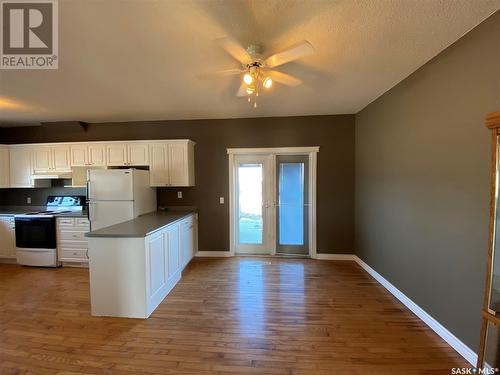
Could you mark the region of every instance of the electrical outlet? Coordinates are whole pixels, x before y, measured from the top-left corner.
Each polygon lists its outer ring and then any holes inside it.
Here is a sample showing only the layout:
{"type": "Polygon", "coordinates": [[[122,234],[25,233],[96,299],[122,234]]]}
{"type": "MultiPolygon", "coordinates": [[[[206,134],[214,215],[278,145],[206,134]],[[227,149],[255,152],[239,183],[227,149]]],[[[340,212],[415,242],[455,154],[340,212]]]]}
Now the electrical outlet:
{"type": "Polygon", "coordinates": [[[182,191],[178,191],[177,194],[177,198],[180,199],[182,198],[182,191]]]}
{"type": "Polygon", "coordinates": [[[220,204],[224,204],[224,197],[220,197],[219,200],[220,204]]]}
{"type": "Polygon", "coordinates": [[[31,197],[27,197],[26,200],[27,204],[31,204],[31,197]]]}

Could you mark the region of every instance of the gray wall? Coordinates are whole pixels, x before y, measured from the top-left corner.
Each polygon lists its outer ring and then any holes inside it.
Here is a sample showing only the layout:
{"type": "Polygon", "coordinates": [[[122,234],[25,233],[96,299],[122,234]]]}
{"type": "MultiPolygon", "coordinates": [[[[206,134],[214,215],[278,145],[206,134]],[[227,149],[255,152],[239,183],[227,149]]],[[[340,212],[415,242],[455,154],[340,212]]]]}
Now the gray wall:
{"type": "Polygon", "coordinates": [[[477,352],[486,260],[488,228],[490,133],[484,126],[485,114],[500,109],[500,12],[497,13],[356,115],[355,163],[356,167],[355,221],[357,255],[473,349],[477,352]]]}
{"type": "MultiPolygon", "coordinates": [[[[317,251],[327,253],[353,253],[354,231],[354,115],[336,115],[332,116],[317,116],[216,120],[135,122],[91,124],[87,132],[75,123],[48,124],[44,126],[0,129],[0,143],[16,143],[115,140],[187,138],[195,140],[195,170],[196,186],[191,188],[158,188],[158,202],[162,205],[193,205],[199,207],[199,249],[205,251],[229,250],[229,220],[228,205],[219,205],[219,196],[228,197],[228,159],[226,148],[234,147],[321,146],[318,156],[317,217],[317,251]],[[176,199],[178,190],[183,190],[183,199],[176,199]]],[[[7,192],[12,197],[23,192],[7,192]]],[[[0,191],[0,195],[7,193],[0,191]]]]}

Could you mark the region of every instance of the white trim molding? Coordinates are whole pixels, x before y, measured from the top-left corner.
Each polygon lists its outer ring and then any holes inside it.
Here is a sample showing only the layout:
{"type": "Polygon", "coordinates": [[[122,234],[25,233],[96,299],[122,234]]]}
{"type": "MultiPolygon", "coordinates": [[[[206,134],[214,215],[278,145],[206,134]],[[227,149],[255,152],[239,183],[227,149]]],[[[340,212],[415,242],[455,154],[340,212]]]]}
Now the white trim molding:
{"type": "Polygon", "coordinates": [[[466,360],[472,365],[475,366],[477,361],[477,354],[470,348],[452,333],[419,306],[377,272],[357,256],[355,256],[355,261],[369,274],[411,311],[446,342],[466,360]]]}
{"type": "Polygon", "coordinates": [[[228,148],[227,151],[228,154],[253,154],[251,155],[260,154],[273,154],[282,155],[291,154],[295,155],[315,153],[319,152],[319,146],[314,146],[310,147],[287,147],[265,148],[228,148]]]}
{"type": "Polygon", "coordinates": [[[227,257],[234,256],[228,251],[197,251],[195,255],[197,257],[227,257]]]}

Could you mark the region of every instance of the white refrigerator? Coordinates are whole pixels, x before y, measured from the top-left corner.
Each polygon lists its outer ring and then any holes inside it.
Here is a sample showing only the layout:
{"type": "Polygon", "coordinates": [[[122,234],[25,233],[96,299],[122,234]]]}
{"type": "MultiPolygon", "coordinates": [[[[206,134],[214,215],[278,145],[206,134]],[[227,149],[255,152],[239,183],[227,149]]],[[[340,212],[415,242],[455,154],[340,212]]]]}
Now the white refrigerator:
{"type": "Polygon", "coordinates": [[[156,193],[156,189],[149,186],[149,171],[145,170],[131,169],[90,169],[88,172],[87,189],[88,205],[88,213],[90,221],[90,229],[92,231],[123,222],[135,218],[140,215],[150,212],[156,211],[157,207],[156,193]]]}

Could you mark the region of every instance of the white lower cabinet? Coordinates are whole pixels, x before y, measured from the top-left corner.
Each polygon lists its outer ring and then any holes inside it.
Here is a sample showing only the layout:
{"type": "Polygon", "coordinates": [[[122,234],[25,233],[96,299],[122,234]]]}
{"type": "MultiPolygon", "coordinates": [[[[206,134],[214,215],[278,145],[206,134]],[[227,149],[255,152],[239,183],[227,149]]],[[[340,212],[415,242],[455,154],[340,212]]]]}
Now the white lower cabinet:
{"type": "Polygon", "coordinates": [[[195,236],[194,227],[194,217],[190,216],[179,224],[181,243],[180,253],[181,255],[181,266],[184,268],[195,255],[195,245],[194,234],[195,236]]]}
{"type": "Polygon", "coordinates": [[[137,318],[148,318],[179,281],[183,270],[195,254],[196,215],[191,215],[181,220],[167,225],[145,237],[89,237],[89,264],[90,274],[91,308],[92,315],[137,318]]]}
{"type": "Polygon", "coordinates": [[[15,227],[14,216],[0,216],[0,258],[7,258],[12,259],[16,258],[15,237],[15,227]]]}
{"type": "Polygon", "coordinates": [[[88,263],[88,242],[85,236],[85,233],[90,231],[90,225],[88,219],[84,217],[59,217],[56,219],[57,229],[57,242],[58,260],[62,262],[80,263],[84,264],[88,263]]]}

